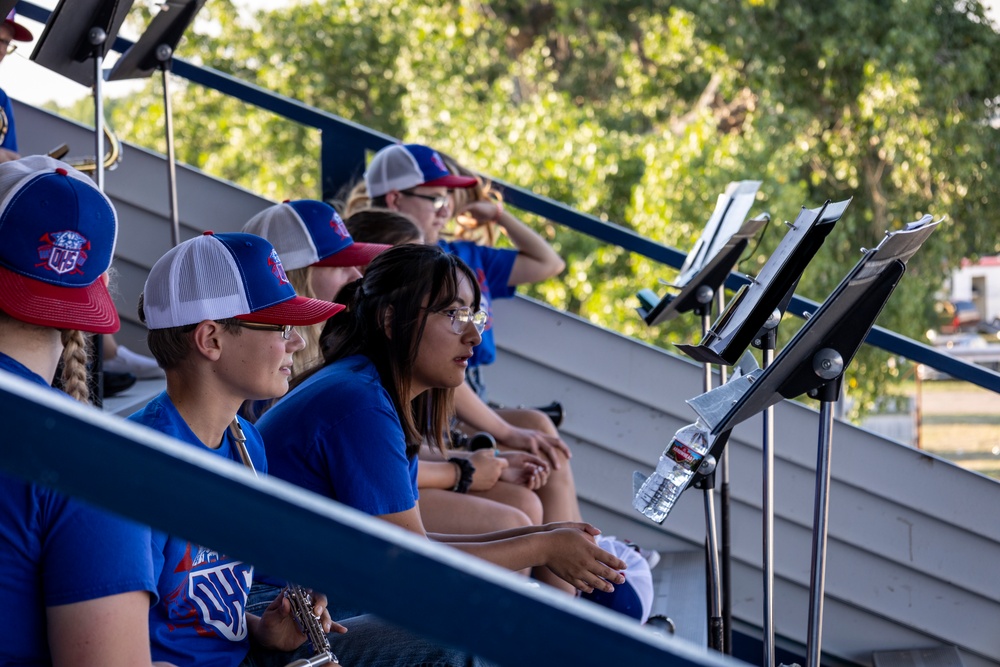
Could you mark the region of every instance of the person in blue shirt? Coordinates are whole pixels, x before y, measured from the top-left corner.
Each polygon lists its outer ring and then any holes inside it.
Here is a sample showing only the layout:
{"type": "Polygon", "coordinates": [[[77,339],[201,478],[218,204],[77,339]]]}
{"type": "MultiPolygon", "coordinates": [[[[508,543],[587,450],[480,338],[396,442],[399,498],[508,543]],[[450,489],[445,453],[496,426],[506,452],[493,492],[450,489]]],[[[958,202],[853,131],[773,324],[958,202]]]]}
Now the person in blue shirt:
{"type": "MultiPolygon", "coordinates": [[[[0,89],[0,162],[19,159],[16,129],[13,111],[10,99],[4,90],[0,89]]],[[[33,38],[32,33],[24,26],[16,22],[16,11],[12,8],[6,18],[0,26],[0,62],[17,48],[16,42],[30,42],[33,38]]]]}
{"type": "MultiPolygon", "coordinates": [[[[138,667],[152,663],[145,615],[157,596],[149,547],[150,529],[50,489],[0,472],[0,609],[4,609],[0,632],[0,665],[138,667]]],[[[0,369],[49,390],[61,355],[64,360],[62,387],[75,398],[87,403],[87,355],[81,332],[109,333],[119,330],[119,318],[106,284],[117,232],[117,215],[109,199],[96,188],[91,179],[66,164],[44,156],[30,156],[0,166],[0,369]]],[[[57,433],[52,436],[71,438],[73,434],[57,433]]]]}
{"type": "MultiPolygon", "coordinates": [[[[345,286],[336,297],[349,307],[345,314],[328,322],[323,332],[324,365],[303,380],[256,423],[267,443],[270,473],[416,533],[515,571],[543,567],[578,591],[609,590],[624,581],[622,560],[597,547],[592,537],[600,531],[584,522],[561,522],[478,535],[429,535],[423,525],[419,504],[417,452],[424,441],[443,451],[455,388],[464,384],[465,371],[486,322],[486,313],[478,309],[480,295],[475,275],[459,258],[430,245],[403,245],[386,250],[370,263],[363,278],[345,286]]],[[[472,481],[468,465],[455,461],[454,488],[462,493],[472,481]]]]}
{"type": "MultiPolygon", "coordinates": [[[[473,270],[482,295],[480,307],[488,313],[487,324],[467,371],[467,385],[456,389],[454,404],[457,418],[463,431],[491,433],[501,448],[523,451],[541,457],[548,465],[546,481],[536,492],[544,522],[579,521],[581,516],[571,464],[571,451],[548,416],[538,410],[517,408],[493,408],[487,402],[481,368],[497,358],[492,304],[494,300],[514,297],[517,285],[540,281],[557,275],[566,267],[564,262],[546,240],[505,209],[498,198],[487,196],[481,178],[427,146],[416,144],[393,144],[382,149],[373,157],[364,175],[363,193],[359,185],[348,199],[348,216],[365,206],[384,207],[409,215],[423,232],[425,243],[438,246],[462,258],[473,270]],[[502,228],[514,247],[510,249],[495,248],[463,240],[444,240],[441,234],[457,210],[481,226],[502,228]]],[[[519,502],[515,506],[529,512],[526,503],[519,502]]],[[[555,580],[554,585],[569,588],[555,580]]]]}
{"type": "MultiPolygon", "coordinates": [[[[173,248],[153,266],[140,299],[139,314],[148,327],[148,347],[166,373],[167,389],[129,419],[266,474],[270,468],[261,437],[253,425],[236,415],[242,403],[282,396],[288,389],[293,357],[305,344],[297,330],[325,320],[344,309],[340,304],[296,295],[274,246],[264,239],[247,233],[205,234],[173,248]]],[[[276,589],[269,597],[249,594],[259,577],[251,565],[211,548],[154,530],[152,537],[154,572],[161,598],[148,615],[153,655],[182,667],[275,667],[310,658],[314,651],[292,616],[289,600],[276,589]]],[[[480,664],[470,657],[446,647],[439,647],[367,615],[332,623],[326,607],[326,595],[315,594],[314,607],[336,655],[351,667],[400,667],[417,663],[456,667],[480,664]]]]}

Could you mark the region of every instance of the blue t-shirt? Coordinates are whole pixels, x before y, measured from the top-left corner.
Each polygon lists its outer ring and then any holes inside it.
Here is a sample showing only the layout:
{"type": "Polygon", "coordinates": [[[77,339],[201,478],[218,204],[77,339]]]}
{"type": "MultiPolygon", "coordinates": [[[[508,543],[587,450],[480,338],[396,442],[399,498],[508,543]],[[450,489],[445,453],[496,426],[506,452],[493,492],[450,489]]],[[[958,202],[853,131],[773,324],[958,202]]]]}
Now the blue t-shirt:
{"type": "MultiPolygon", "coordinates": [[[[157,530],[152,530],[153,569],[161,600],[150,610],[149,625],[153,660],[170,662],[180,667],[237,667],[250,650],[245,607],[253,579],[253,567],[209,548],[197,545],[157,530]]],[[[205,447],[184,420],[164,391],[128,419],[164,433],[193,446],[202,447],[223,457],[243,463],[228,429],[221,445],[216,450],[205,447]]],[[[240,419],[246,439],[245,445],[258,474],[267,473],[267,464],[260,436],[251,424],[240,419]]]]}
{"type": "Polygon", "coordinates": [[[396,513],[414,508],[417,498],[417,457],[407,458],[404,432],[389,394],[382,385],[378,372],[368,358],[360,355],[340,360],[316,372],[267,411],[256,424],[266,442],[271,474],[372,515],[396,513]]]}
{"type": "Polygon", "coordinates": [[[14,116],[11,101],[7,94],[0,88],[0,106],[4,115],[6,116],[6,133],[2,142],[0,142],[0,147],[16,152],[18,152],[18,146],[14,116]]]}
{"type": "MultiPolygon", "coordinates": [[[[0,627],[0,665],[39,666],[51,664],[46,625],[46,607],[70,604],[133,591],[144,591],[156,595],[149,547],[150,529],[52,490],[0,473],[0,609],[4,617],[0,627]]],[[[11,357],[0,353],[0,369],[48,387],[48,383],[11,357]]]]}
{"type": "Polygon", "coordinates": [[[447,252],[461,258],[473,271],[477,278],[482,295],[480,307],[488,313],[489,317],[486,328],[482,335],[482,342],[473,350],[473,356],[468,362],[470,368],[493,363],[496,357],[496,346],[494,338],[492,304],[492,299],[511,298],[516,292],[516,287],[508,284],[514,263],[519,253],[515,250],[494,248],[465,241],[439,241],[439,246],[447,252]]]}

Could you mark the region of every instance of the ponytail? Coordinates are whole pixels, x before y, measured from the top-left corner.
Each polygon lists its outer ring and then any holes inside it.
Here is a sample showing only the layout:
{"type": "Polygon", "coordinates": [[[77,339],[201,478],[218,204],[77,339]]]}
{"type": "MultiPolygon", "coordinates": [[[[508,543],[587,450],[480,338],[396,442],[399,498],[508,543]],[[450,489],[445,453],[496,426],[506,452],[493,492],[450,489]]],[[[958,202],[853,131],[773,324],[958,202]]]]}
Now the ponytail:
{"type": "Polygon", "coordinates": [[[83,331],[75,330],[61,330],[61,337],[64,348],[62,358],[63,366],[60,380],[63,390],[73,398],[83,403],[90,403],[90,391],[88,381],[88,372],[89,342],[83,331]]]}

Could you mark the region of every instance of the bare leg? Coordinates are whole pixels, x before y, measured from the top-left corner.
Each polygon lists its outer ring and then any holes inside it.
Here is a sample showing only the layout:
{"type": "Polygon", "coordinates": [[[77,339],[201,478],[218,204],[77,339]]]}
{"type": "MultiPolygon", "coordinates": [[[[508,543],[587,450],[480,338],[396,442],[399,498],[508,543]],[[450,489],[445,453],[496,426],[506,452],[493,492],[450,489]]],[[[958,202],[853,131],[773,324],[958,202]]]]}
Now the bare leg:
{"type": "MultiPolygon", "coordinates": [[[[562,521],[582,521],[575,486],[575,481],[569,460],[560,455],[560,466],[558,470],[552,470],[546,485],[536,492],[542,503],[543,511],[543,523],[562,521]]],[[[507,421],[515,426],[537,430],[552,435],[558,435],[558,432],[546,414],[536,410],[503,408],[497,411],[507,421]]]]}

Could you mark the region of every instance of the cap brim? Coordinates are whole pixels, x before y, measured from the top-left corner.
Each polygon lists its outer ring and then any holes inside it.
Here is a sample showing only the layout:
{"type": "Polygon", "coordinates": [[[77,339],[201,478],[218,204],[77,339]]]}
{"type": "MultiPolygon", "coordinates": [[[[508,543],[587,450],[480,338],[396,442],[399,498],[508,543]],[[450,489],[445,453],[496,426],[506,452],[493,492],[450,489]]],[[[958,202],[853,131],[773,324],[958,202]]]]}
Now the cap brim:
{"type": "Polygon", "coordinates": [[[283,302],[248,314],[235,316],[238,319],[251,322],[302,326],[316,324],[325,321],[346,308],[342,304],[304,297],[297,296],[283,302]]]}
{"type": "Polygon", "coordinates": [[[62,329],[74,329],[92,333],[113,333],[119,331],[120,323],[116,308],[103,280],[99,279],[86,287],[61,287],[31,279],[0,267],[0,309],[16,319],[36,325],[62,329]]]}
{"type": "Polygon", "coordinates": [[[13,31],[13,41],[23,41],[25,42],[33,40],[33,34],[24,26],[8,19],[4,21],[13,31]]]}
{"type": "Polygon", "coordinates": [[[431,187],[464,188],[470,188],[480,183],[476,178],[450,174],[421,184],[422,186],[431,187]]]}
{"type": "Polygon", "coordinates": [[[313,266],[328,267],[360,267],[367,266],[376,256],[393,246],[382,244],[353,242],[351,245],[313,264],[313,266]]]}

